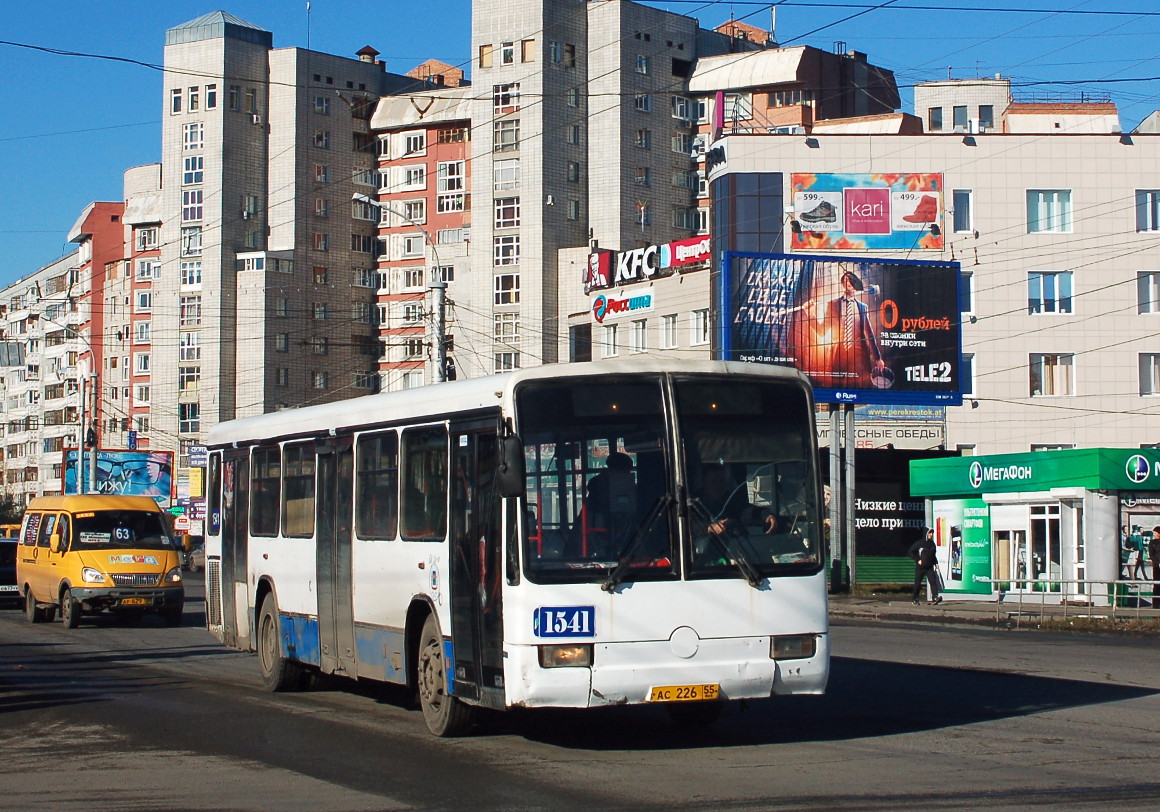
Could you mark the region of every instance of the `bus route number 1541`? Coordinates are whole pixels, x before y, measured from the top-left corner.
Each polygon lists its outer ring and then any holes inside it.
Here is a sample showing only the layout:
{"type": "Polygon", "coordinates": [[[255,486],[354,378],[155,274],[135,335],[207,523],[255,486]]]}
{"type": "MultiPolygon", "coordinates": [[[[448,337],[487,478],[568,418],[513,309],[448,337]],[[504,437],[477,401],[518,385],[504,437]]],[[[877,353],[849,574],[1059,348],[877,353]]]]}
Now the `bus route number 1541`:
{"type": "Polygon", "coordinates": [[[594,634],[595,606],[574,606],[572,607],[539,607],[534,612],[534,633],[537,637],[546,638],[590,637],[594,634]]]}

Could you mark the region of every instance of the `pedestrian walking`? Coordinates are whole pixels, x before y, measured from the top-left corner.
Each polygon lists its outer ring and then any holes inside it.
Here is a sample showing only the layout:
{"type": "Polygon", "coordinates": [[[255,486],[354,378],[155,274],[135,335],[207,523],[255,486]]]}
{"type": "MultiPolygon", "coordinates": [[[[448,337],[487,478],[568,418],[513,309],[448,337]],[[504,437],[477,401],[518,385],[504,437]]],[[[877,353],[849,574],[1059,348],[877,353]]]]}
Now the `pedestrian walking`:
{"type": "Polygon", "coordinates": [[[941,593],[940,579],[937,569],[937,549],[934,538],[934,528],[924,528],[920,538],[909,548],[908,553],[915,562],[915,575],[912,593],[912,601],[913,605],[919,605],[919,595],[923,580],[927,579],[930,586],[933,604],[941,603],[943,599],[941,593]]]}

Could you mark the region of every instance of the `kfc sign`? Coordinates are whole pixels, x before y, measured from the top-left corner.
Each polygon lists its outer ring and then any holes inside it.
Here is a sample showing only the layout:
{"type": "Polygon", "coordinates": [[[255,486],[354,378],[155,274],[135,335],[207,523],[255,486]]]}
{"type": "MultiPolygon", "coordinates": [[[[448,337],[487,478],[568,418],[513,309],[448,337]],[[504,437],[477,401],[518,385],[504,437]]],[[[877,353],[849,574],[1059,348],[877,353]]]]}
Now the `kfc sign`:
{"type": "Polygon", "coordinates": [[[711,238],[705,235],[658,246],[651,246],[624,252],[598,251],[590,254],[585,280],[585,292],[650,280],[655,277],[669,275],[675,267],[708,261],[711,253],[711,238]]]}

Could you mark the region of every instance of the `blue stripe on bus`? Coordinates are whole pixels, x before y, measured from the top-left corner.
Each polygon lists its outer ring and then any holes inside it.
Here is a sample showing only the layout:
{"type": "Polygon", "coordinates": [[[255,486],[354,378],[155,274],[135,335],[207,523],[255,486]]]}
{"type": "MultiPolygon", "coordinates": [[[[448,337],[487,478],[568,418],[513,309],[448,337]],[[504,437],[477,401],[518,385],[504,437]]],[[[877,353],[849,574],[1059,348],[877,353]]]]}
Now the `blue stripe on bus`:
{"type": "Polygon", "coordinates": [[[282,654],[286,658],[316,666],[320,665],[320,647],[318,621],[304,616],[281,614],[282,654]]]}
{"type": "Polygon", "coordinates": [[[406,680],[406,655],[404,632],[397,630],[356,624],[354,631],[360,676],[372,676],[365,670],[372,667],[377,673],[372,677],[385,681],[403,684],[406,680]],[[391,652],[400,652],[400,668],[392,667],[391,652]]]}
{"type": "Polygon", "coordinates": [[[453,645],[451,639],[445,639],[443,644],[444,652],[445,674],[445,689],[449,695],[454,694],[454,684],[455,666],[453,645]]]}

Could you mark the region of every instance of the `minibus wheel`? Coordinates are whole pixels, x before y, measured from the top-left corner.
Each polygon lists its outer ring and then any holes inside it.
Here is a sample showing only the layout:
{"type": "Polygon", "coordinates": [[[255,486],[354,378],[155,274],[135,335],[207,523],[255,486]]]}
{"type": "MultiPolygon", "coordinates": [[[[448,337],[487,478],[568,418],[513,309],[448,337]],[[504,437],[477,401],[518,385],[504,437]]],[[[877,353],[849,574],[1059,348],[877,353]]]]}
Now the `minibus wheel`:
{"type": "Polygon", "coordinates": [[[26,615],[29,622],[34,623],[39,623],[44,622],[46,618],[44,610],[39,607],[30,589],[26,589],[24,595],[24,603],[26,615]]]}
{"type": "Polygon", "coordinates": [[[423,624],[417,663],[417,684],[420,703],[424,719],[430,732],[441,737],[456,737],[466,734],[471,729],[474,715],[473,709],[449,693],[442,637],[436,617],[430,613],[423,624]]]}
{"type": "Polygon", "coordinates": [[[66,587],[61,594],[60,605],[61,619],[63,624],[66,628],[73,629],[78,626],[82,613],[81,608],[79,603],[72,598],[71,589],[66,587]]]}

